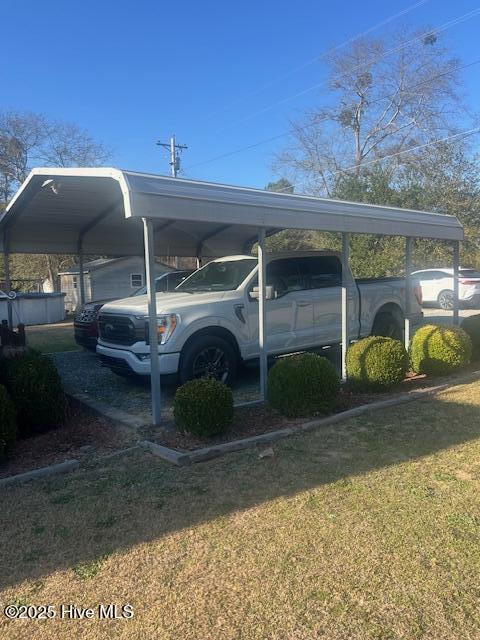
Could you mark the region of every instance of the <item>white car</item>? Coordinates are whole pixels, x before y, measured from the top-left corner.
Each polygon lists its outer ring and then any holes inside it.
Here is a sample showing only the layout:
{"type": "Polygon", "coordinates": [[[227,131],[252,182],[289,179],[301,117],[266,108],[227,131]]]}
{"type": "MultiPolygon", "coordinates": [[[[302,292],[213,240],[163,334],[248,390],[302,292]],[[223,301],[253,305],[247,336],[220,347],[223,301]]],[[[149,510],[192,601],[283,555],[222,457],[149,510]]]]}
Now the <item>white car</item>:
{"type": "MultiPolygon", "coordinates": [[[[160,371],[163,375],[177,374],[182,383],[189,379],[207,375],[231,384],[240,362],[259,358],[257,258],[250,255],[228,256],[212,261],[183,281],[173,292],[157,294],[160,371]]],[[[267,348],[270,356],[338,344],[341,339],[341,293],[342,267],[339,253],[331,251],[276,254],[269,256],[266,271],[267,348]]],[[[150,375],[150,348],[148,344],[148,305],[146,296],[138,296],[105,304],[100,311],[97,353],[104,364],[120,375],[150,375]]],[[[372,334],[402,337],[404,321],[405,278],[354,279],[349,270],[346,276],[349,304],[349,336],[354,339],[372,334]]],[[[411,292],[410,317],[413,326],[422,322],[419,286],[415,282],[411,292]]]]}
{"type": "MultiPolygon", "coordinates": [[[[442,309],[449,310],[453,309],[453,285],[454,281],[452,268],[441,268],[437,269],[427,269],[411,273],[419,282],[421,287],[423,303],[438,304],[442,309]]],[[[459,301],[463,306],[476,307],[480,306],[480,272],[470,268],[459,268],[459,301]]]]}

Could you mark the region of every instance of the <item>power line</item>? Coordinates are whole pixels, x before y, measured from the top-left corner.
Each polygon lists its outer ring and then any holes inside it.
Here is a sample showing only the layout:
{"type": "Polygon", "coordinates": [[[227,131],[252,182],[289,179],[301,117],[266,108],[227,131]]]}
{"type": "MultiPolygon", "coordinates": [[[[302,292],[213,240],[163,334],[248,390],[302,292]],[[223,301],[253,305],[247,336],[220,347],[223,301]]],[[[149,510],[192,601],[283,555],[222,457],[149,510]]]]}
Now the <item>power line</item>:
{"type": "MultiPolygon", "coordinates": [[[[422,149],[427,147],[456,139],[460,137],[466,138],[477,133],[480,133],[480,127],[475,128],[447,136],[443,138],[419,145],[379,158],[363,163],[354,165],[334,171],[327,171],[325,175],[332,176],[354,170],[359,168],[361,169],[367,166],[392,158],[397,157],[405,153],[408,153],[422,149]]],[[[300,186],[300,184],[298,183],[277,191],[282,192],[300,186]]]]}
{"type": "Polygon", "coordinates": [[[277,135],[240,148],[232,151],[221,154],[210,159],[193,164],[186,167],[186,171],[187,170],[208,164],[216,161],[239,153],[254,148],[283,137],[290,134],[290,132],[284,132],[277,135]]]}
{"type": "MultiPolygon", "coordinates": [[[[355,71],[364,68],[370,64],[375,64],[387,56],[397,52],[418,40],[423,39],[428,36],[433,36],[442,32],[460,23],[476,17],[480,12],[480,7],[447,22],[435,29],[429,30],[405,42],[398,46],[388,50],[378,57],[351,68],[349,72],[355,71]]],[[[327,84],[330,80],[326,80],[309,87],[299,92],[286,97],[238,120],[237,120],[220,130],[228,129],[268,112],[278,106],[291,101],[327,84]]]]}
{"type": "MultiPolygon", "coordinates": [[[[357,70],[362,68],[369,64],[375,63],[387,56],[404,48],[415,41],[437,34],[461,22],[465,21],[474,17],[480,13],[480,7],[447,22],[435,29],[427,31],[384,53],[377,58],[352,68],[349,72],[357,70]]],[[[327,82],[323,81],[304,90],[303,91],[283,99],[234,123],[230,125],[232,127],[238,124],[270,110],[279,104],[282,104],[322,86],[327,82]]],[[[212,162],[233,155],[238,152],[254,148],[275,140],[288,134],[284,133],[247,146],[242,148],[237,151],[228,152],[215,157],[210,160],[200,162],[190,166],[188,169],[212,162]]]]}
{"type": "Polygon", "coordinates": [[[286,79],[304,69],[319,61],[323,58],[344,47],[388,24],[414,10],[430,1],[431,0],[419,0],[419,1],[397,13],[392,15],[373,26],[349,38],[343,42],[328,49],[322,52],[313,58],[298,66],[292,69],[283,75],[272,80],[251,92],[237,99],[206,117],[208,119],[226,111],[231,107],[241,102],[262,92],[266,89],[286,79]]]}
{"type": "MultiPolygon", "coordinates": [[[[276,135],[236,149],[213,157],[209,159],[187,166],[185,170],[190,170],[197,167],[212,163],[239,153],[250,150],[279,139],[291,135],[291,129],[276,135]]],[[[434,80],[458,71],[480,64],[480,58],[464,65],[458,66],[450,70],[443,72],[425,80],[408,87],[405,92],[413,91],[415,89],[434,80]]],[[[327,118],[322,118],[310,124],[298,128],[297,131],[304,131],[329,119],[327,118]]],[[[375,99],[370,102],[371,105],[393,97],[396,94],[390,94],[375,99]]]]}

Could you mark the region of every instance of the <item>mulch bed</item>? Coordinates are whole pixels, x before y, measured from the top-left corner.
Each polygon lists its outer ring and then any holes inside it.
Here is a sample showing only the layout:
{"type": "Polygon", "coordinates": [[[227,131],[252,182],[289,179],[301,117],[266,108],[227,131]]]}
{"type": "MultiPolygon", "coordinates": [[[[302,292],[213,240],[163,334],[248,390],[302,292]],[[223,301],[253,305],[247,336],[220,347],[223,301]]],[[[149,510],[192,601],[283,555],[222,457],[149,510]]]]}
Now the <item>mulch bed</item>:
{"type": "MultiPolygon", "coordinates": [[[[207,439],[203,439],[187,433],[180,433],[174,428],[148,428],[145,432],[145,436],[150,440],[164,446],[183,451],[190,451],[212,445],[263,434],[284,428],[302,424],[309,419],[336,414],[359,406],[394,397],[406,392],[439,385],[448,380],[452,380],[452,376],[428,378],[424,375],[410,373],[405,380],[396,388],[384,393],[362,393],[354,392],[346,384],[340,391],[336,405],[330,414],[293,419],[284,416],[268,405],[258,405],[235,408],[233,423],[227,433],[207,439]]],[[[461,376],[479,369],[478,361],[462,369],[457,375],[461,376]]]]}
{"type": "Polygon", "coordinates": [[[94,415],[83,408],[75,402],[70,402],[67,421],[64,427],[31,437],[18,440],[9,454],[8,459],[0,463],[0,478],[14,475],[53,464],[62,462],[68,459],[77,459],[84,461],[97,456],[105,455],[132,445],[138,440],[135,434],[120,428],[105,418],[94,415]]]}
{"type": "MultiPolygon", "coordinates": [[[[284,428],[302,424],[309,418],[287,418],[271,407],[259,404],[259,405],[235,408],[233,422],[227,433],[208,439],[202,439],[193,435],[179,432],[175,429],[158,428],[149,430],[146,434],[149,440],[165,446],[179,450],[189,451],[211,445],[263,434],[284,428]]],[[[380,399],[386,394],[357,394],[342,389],[332,414],[342,412],[354,407],[370,403],[380,399]]]]}
{"type": "MultiPolygon", "coordinates": [[[[132,446],[142,437],[174,449],[188,451],[215,444],[262,434],[301,424],[310,418],[289,419],[267,405],[257,405],[235,408],[233,423],[228,433],[206,440],[187,434],[179,433],[176,429],[156,428],[145,428],[142,433],[136,433],[116,425],[106,418],[95,415],[75,401],[70,400],[68,418],[65,427],[25,439],[18,440],[11,451],[7,460],[0,462],[0,478],[6,477],[61,462],[67,459],[78,459],[83,462],[132,446]]],[[[428,378],[424,376],[411,375],[400,385],[387,393],[355,393],[347,386],[343,386],[332,414],[336,414],[352,408],[389,398],[411,390],[436,386],[450,380],[454,382],[455,377],[441,378],[428,378]]],[[[478,361],[461,370],[458,375],[461,376],[479,369],[478,361]]]]}

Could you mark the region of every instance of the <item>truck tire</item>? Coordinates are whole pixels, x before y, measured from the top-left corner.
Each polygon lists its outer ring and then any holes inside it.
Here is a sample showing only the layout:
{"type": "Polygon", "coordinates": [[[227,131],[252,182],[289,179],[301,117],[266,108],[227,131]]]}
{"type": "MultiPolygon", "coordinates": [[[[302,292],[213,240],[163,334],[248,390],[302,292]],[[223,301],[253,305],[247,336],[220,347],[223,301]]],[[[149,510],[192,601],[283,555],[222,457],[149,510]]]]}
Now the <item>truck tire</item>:
{"type": "Polygon", "coordinates": [[[189,380],[204,377],[212,377],[228,385],[232,385],[236,378],[238,363],[238,359],[234,349],[229,343],[220,337],[204,335],[197,338],[188,343],[182,352],[179,371],[179,375],[180,383],[183,384],[189,380]]]}
{"type": "Polygon", "coordinates": [[[446,310],[452,310],[454,305],[454,295],[453,291],[449,290],[444,290],[439,293],[437,300],[439,305],[441,309],[446,310]]]}
{"type": "Polygon", "coordinates": [[[393,313],[387,311],[378,313],[375,318],[371,333],[372,336],[379,336],[390,337],[399,340],[403,340],[403,328],[398,318],[397,319],[393,313]]]}

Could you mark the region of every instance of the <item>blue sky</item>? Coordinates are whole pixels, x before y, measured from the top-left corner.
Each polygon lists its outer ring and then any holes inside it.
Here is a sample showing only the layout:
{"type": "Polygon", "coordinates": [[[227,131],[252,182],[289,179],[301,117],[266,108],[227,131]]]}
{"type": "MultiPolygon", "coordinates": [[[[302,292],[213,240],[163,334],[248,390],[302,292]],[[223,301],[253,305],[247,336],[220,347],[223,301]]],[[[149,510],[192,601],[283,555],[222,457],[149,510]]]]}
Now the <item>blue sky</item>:
{"type": "MultiPolygon", "coordinates": [[[[321,63],[309,64],[299,71],[289,73],[324,52],[415,4],[416,0],[343,2],[264,0],[167,2],[159,0],[80,0],[76,2],[61,0],[0,0],[0,20],[2,27],[2,94],[0,108],[34,111],[77,123],[114,149],[114,166],[159,173],[168,173],[167,152],[154,145],[158,138],[166,140],[173,131],[178,141],[190,146],[183,156],[184,176],[208,180],[261,187],[276,177],[270,167],[273,154],[285,144],[282,139],[218,161],[187,169],[190,166],[288,130],[288,120],[322,99],[321,88],[269,109],[271,105],[324,80],[327,68],[321,63]]],[[[388,25],[438,26],[480,6],[479,1],[425,0],[424,4],[388,25]]],[[[478,42],[480,19],[480,15],[446,30],[442,40],[465,64],[480,57],[478,42]]],[[[474,109],[480,98],[479,65],[464,71],[466,100],[474,109]]],[[[385,27],[375,30],[372,35],[384,34],[385,27]]]]}

